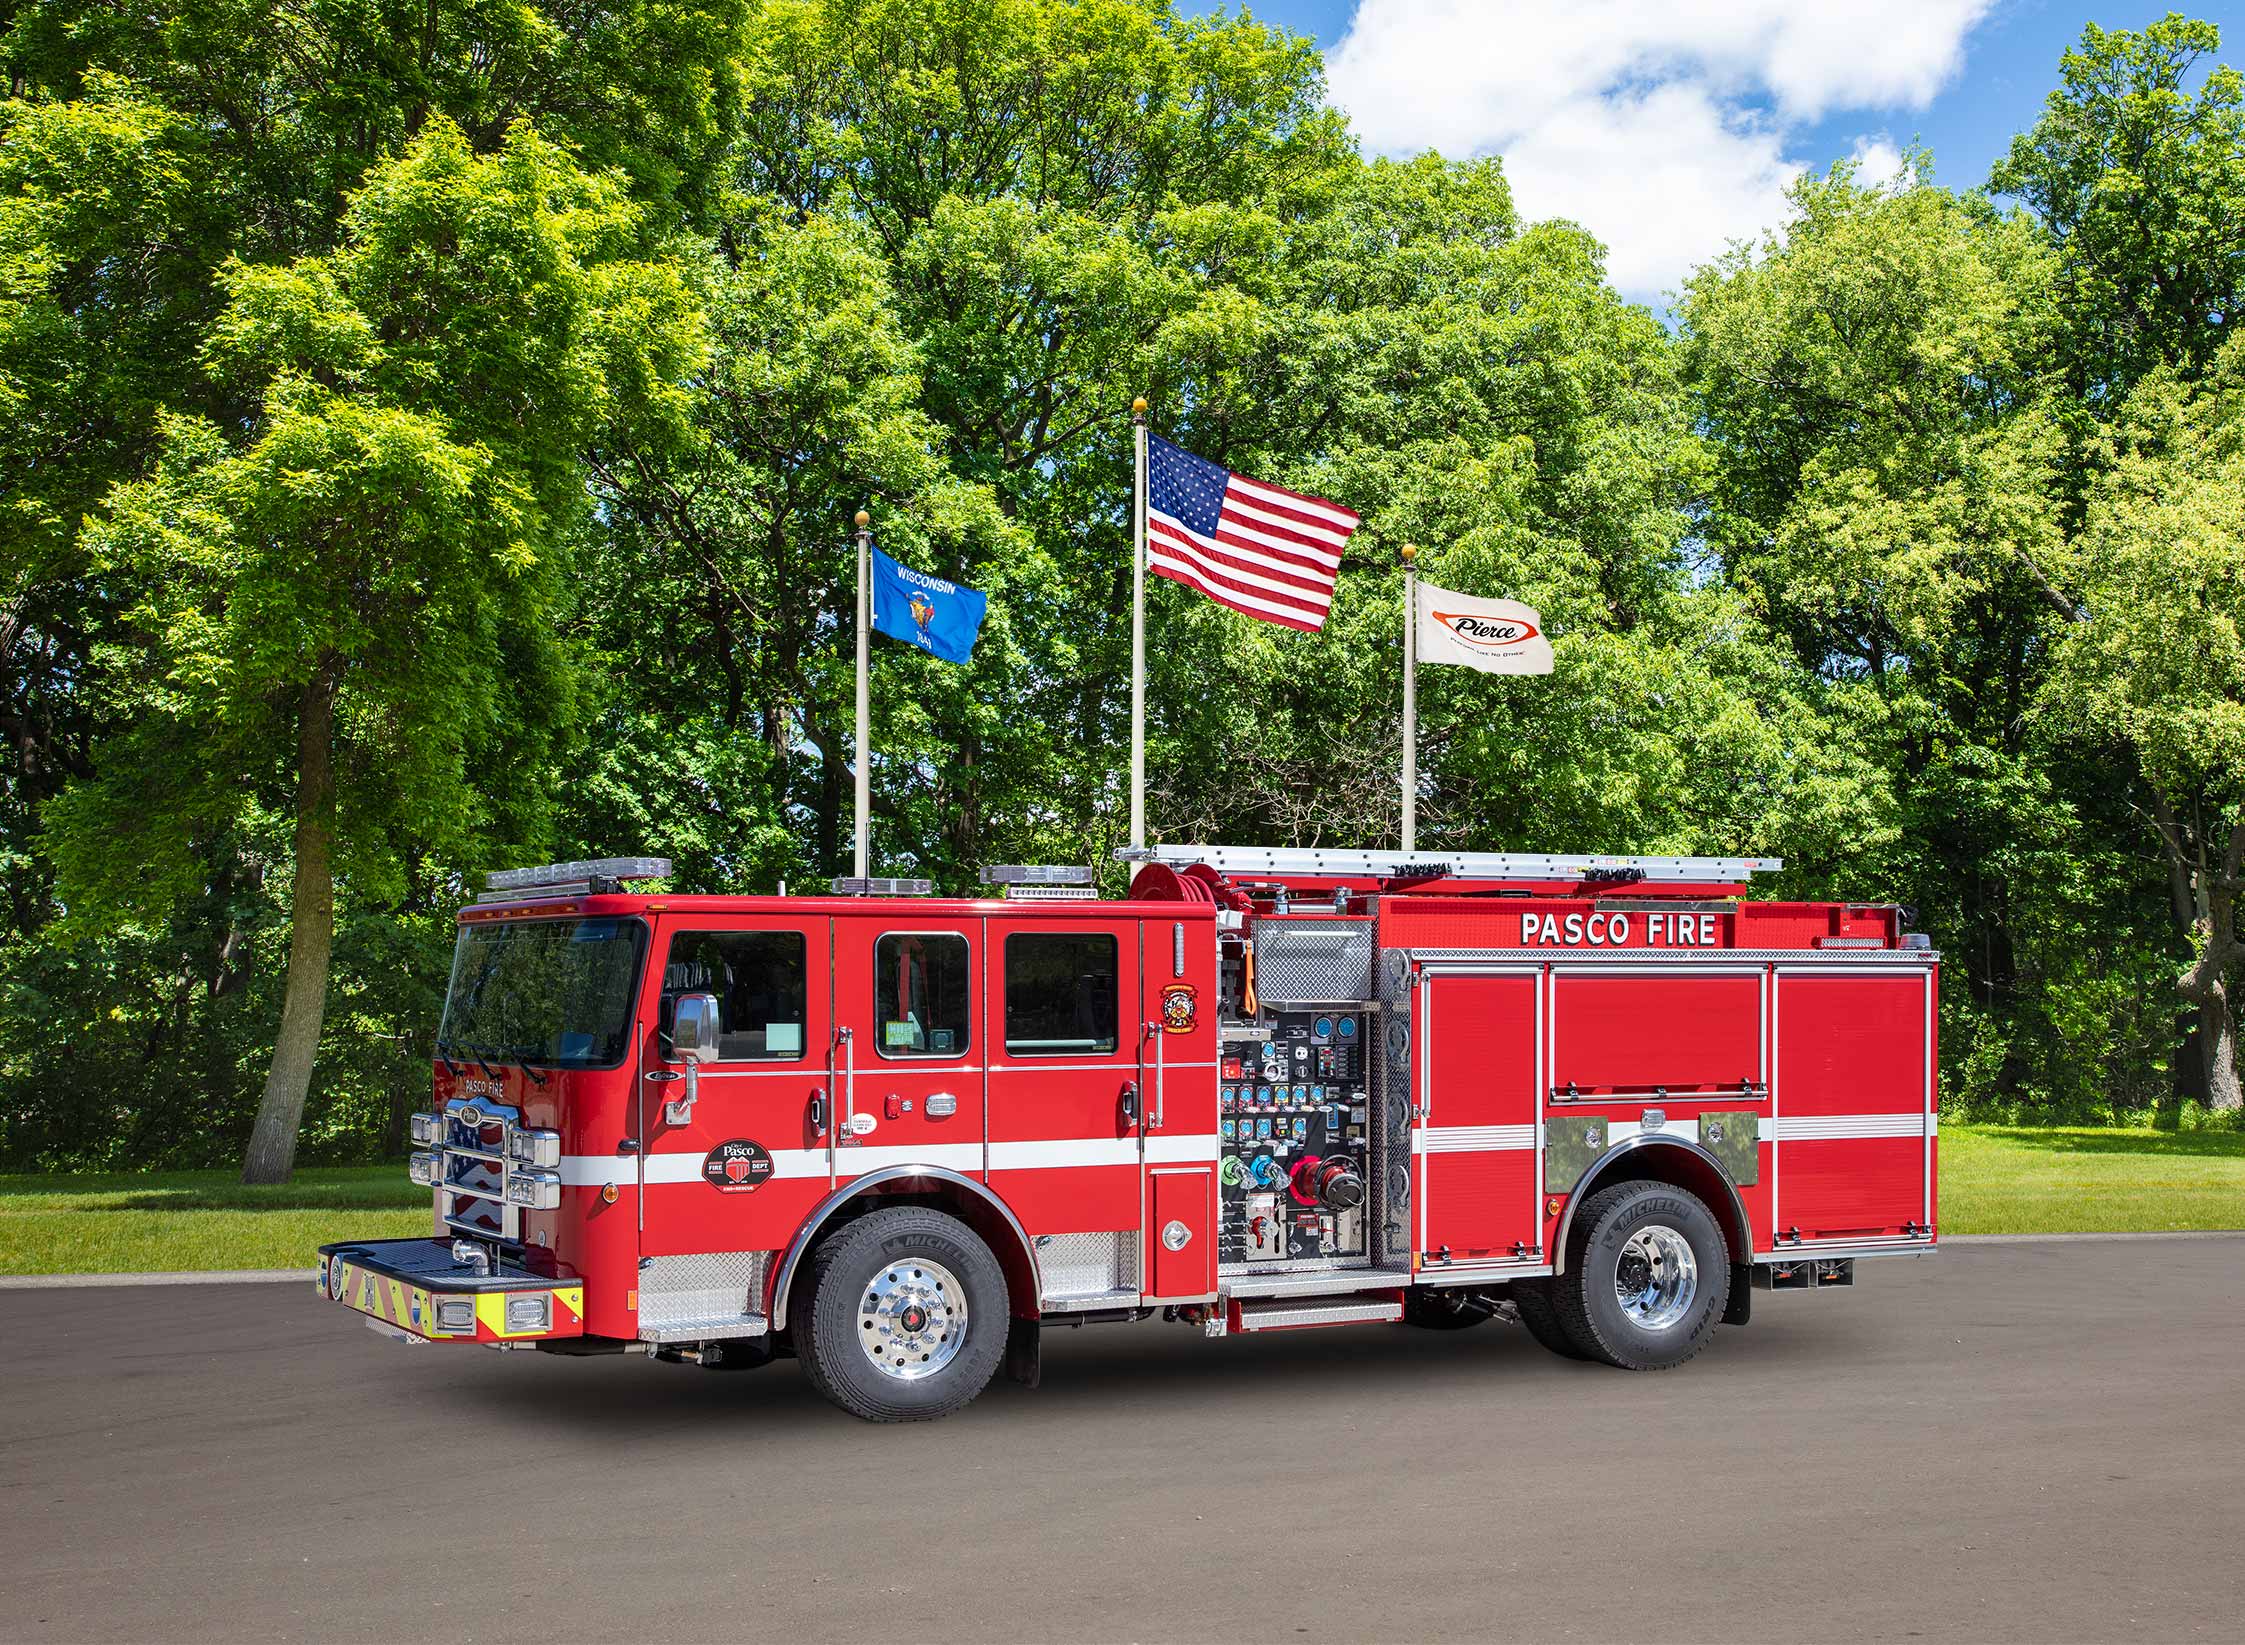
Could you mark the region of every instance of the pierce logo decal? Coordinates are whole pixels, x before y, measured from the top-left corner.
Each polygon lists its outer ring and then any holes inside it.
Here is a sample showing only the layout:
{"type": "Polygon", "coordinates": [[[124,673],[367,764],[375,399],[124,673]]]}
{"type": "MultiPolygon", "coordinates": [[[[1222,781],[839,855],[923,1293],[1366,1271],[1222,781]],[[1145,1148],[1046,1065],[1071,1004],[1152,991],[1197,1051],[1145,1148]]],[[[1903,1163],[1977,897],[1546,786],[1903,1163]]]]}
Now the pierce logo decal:
{"type": "Polygon", "coordinates": [[[1540,637],[1540,630],[1535,624],[1522,620],[1489,618],[1467,614],[1453,614],[1436,611],[1431,613],[1436,621],[1450,630],[1462,643],[1478,649],[1495,650],[1515,646],[1540,637]]]}

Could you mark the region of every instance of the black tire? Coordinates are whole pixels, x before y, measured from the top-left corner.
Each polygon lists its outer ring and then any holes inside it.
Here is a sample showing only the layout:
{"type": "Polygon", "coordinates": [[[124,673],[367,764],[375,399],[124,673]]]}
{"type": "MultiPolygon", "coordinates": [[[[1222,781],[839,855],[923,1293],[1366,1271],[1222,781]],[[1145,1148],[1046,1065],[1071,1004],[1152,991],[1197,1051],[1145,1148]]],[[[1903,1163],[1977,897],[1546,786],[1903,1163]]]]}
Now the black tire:
{"type": "Polygon", "coordinates": [[[1493,1317],[1494,1305],[1490,1299],[1478,1293],[1440,1290],[1414,1289],[1405,1294],[1403,1319],[1406,1324],[1430,1330],[1455,1331],[1479,1325],[1493,1317]]]}
{"type": "Polygon", "coordinates": [[[1589,1360],[1597,1357],[1581,1347],[1569,1336],[1550,1296],[1550,1282],[1541,1278],[1514,1281],[1510,1289],[1510,1298],[1523,1325],[1539,1344],[1555,1354],[1573,1360],[1589,1360]]]}
{"type": "Polygon", "coordinates": [[[826,1238],[812,1258],[808,1301],[794,1321],[793,1337],[807,1377],[823,1396],[851,1414],[876,1423],[929,1420],[951,1414],[971,1402],[990,1381],[1005,1353],[1009,1318],[1008,1288],[994,1255],[966,1225],[942,1212],[917,1205],[873,1211],[826,1238]],[[872,1325],[860,1307],[877,1281],[907,1299],[872,1325]],[[955,1340],[941,1328],[950,1311],[963,1307],[964,1323],[955,1340]],[[868,1341],[893,1358],[877,1365],[868,1341]],[[904,1310],[921,1305],[917,1321],[904,1310]]]}
{"type": "Polygon", "coordinates": [[[1730,1257],[1721,1230],[1705,1204],[1685,1190],[1661,1182],[1627,1181],[1599,1191],[1581,1207],[1570,1235],[1566,1274],[1554,1280],[1551,1297],[1567,1337],[1609,1364],[1636,1371],[1667,1370],[1690,1360],[1707,1346],[1725,1310],[1731,1279],[1730,1257]],[[1625,1264],[1652,1283],[1642,1246],[1632,1244],[1642,1234],[1657,1243],[1662,1235],[1682,1238],[1693,1265],[1688,1292],[1677,1296],[1675,1318],[1654,1328],[1630,1313],[1617,1290],[1617,1275],[1625,1264]]]}

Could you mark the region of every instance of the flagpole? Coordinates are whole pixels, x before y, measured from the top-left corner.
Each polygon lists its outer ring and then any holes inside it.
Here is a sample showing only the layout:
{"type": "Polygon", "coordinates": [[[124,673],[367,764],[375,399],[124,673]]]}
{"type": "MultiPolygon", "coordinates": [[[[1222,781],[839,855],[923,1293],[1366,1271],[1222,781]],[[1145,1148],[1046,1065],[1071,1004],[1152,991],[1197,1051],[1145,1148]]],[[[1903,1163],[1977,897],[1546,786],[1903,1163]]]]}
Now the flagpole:
{"type": "Polygon", "coordinates": [[[1417,758],[1416,753],[1416,703],[1417,619],[1415,588],[1415,545],[1406,543],[1399,549],[1404,569],[1404,654],[1402,774],[1402,850],[1407,854],[1415,851],[1417,758]]]}
{"type": "Polygon", "coordinates": [[[863,881],[868,875],[868,847],[870,803],[869,714],[870,549],[869,512],[861,510],[855,514],[857,583],[856,626],[854,877],[863,881]]]}
{"type": "Polygon", "coordinates": [[[1136,849],[1145,845],[1145,577],[1147,521],[1147,401],[1141,396],[1132,403],[1135,467],[1133,509],[1132,614],[1132,653],[1129,845],[1136,849]]]}

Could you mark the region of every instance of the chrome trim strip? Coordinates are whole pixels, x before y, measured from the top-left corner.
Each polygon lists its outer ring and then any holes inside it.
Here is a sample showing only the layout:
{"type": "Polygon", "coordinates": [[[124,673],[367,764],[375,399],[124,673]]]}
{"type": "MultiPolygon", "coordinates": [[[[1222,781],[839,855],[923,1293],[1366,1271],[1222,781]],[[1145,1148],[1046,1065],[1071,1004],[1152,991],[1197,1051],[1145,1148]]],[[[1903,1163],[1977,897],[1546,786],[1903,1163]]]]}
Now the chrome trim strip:
{"type": "Polygon", "coordinates": [[[1888,1242],[1864,1242],[1841,1239],[1828,1242],[1806,1241],[1779,1250],[1754,1252],[1752,1260],[1757,1265],[1786,1262],[1810,1257],[1829,1258],[1850,1258],[1888,1256],[1919,1256],[1938,1253],[1940,1246],[1934,1241],[1925,1239],[1903,1240],[1898,1238],[1888,1242]]]}

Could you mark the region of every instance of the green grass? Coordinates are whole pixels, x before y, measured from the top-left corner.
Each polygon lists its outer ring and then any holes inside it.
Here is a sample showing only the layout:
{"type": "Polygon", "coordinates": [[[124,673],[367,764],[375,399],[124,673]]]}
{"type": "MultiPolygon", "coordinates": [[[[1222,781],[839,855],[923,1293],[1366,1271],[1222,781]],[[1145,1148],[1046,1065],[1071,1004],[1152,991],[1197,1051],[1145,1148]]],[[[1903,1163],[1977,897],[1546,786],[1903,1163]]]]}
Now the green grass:
{"type": "MultiPolygon", "coordinates": [[[[344,1238],[412,1237],[429,1232],[428,1190],[413,1187],[396,1164],[375,1167],[302,1170],[290,1184],[274,1188],[244,1188],[230,1171],[42,1177],[0,1175],[0,1274],[305,1267],[318,1244],[344,1238]]],[[[1939,1226],[1947,1234],[2245,1228],[2245,1133],[1951,1125],[1942,1126],[1939,1226]]]]}
{"type": "Polygon", "coordinates": [[[117,1175],[0,1176],[0,1274],[310,1267],[318,1244],[343,1238],[424,1236],[431,1228],[429,1189],[412,1186],[400,1165],[299,1170],[288,1185],[246,1188],[232,1171],[189,1171],[117,1175]]]}
{"type": "Polygon", "coordinates": [[[1937,1224],[1942,1234],[2245,1229],[2245,1132],[2157,1132],[2145,1129],[1999,1127],[1943,1123],[1940,1134],[1940,1184],[1937,1224]]]}

